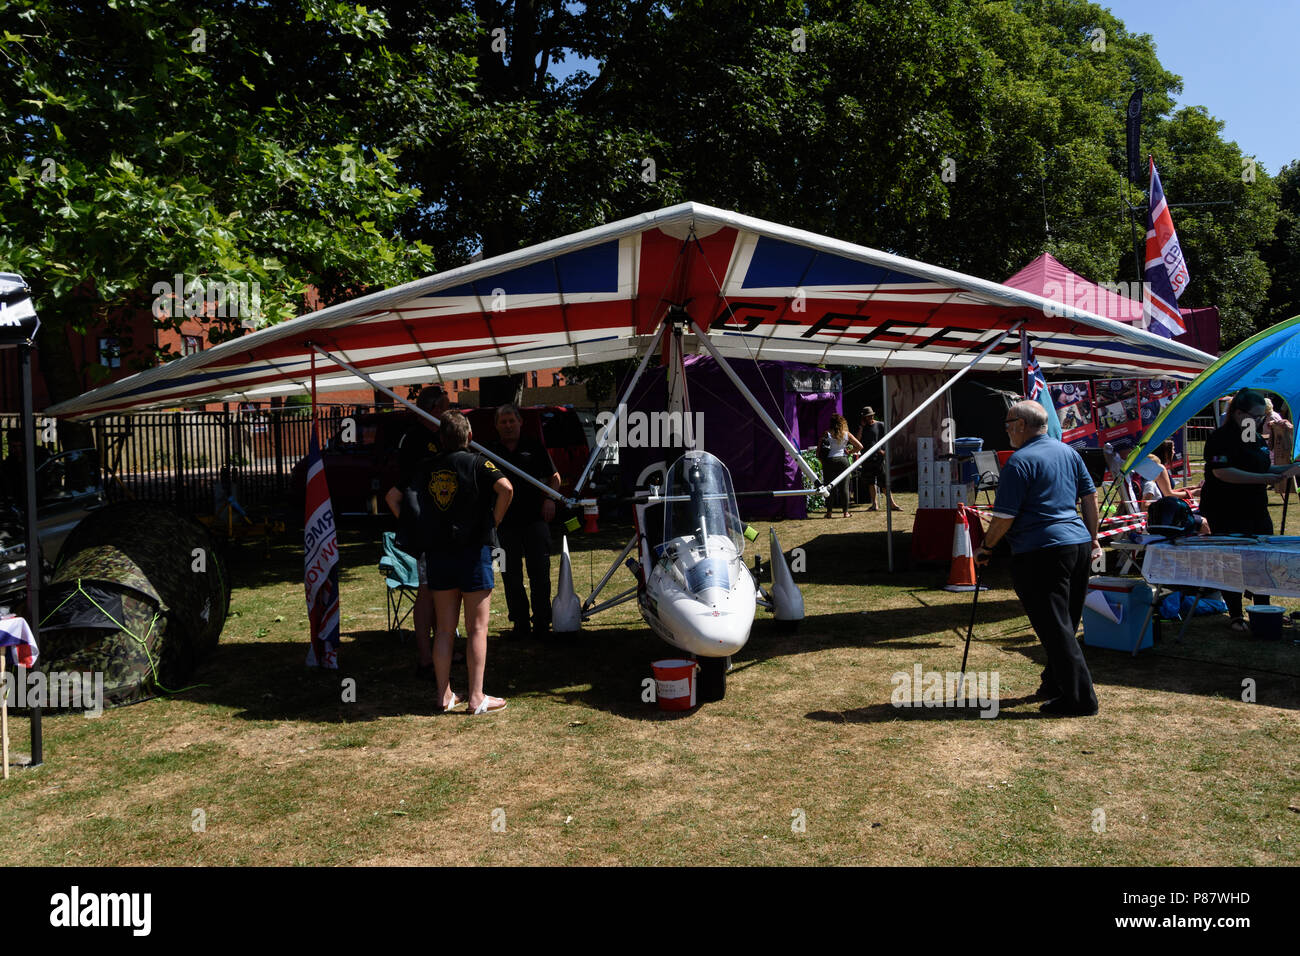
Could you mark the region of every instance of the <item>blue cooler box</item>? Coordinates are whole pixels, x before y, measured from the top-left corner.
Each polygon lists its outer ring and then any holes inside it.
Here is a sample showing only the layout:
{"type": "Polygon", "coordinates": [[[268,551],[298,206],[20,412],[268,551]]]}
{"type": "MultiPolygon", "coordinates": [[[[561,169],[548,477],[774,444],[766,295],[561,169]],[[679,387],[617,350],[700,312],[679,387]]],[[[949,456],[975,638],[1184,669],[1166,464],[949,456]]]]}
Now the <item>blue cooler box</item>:
{"type": "Polygon", "coordinates": [[[1139,628],[1147,621],[1146,627],[1137,646],[1138,651],[1153,646],[1154,616],[1147,620],[1155,596],[1152,588],[1141,579],[1099,576],[1089,580],[1088,597],[1092,602],[1102,598],[1119,619],[1115,623],[1086,604],[1083,610],[1084,642],[1087,646],[1133,651],[1139,628]]]}

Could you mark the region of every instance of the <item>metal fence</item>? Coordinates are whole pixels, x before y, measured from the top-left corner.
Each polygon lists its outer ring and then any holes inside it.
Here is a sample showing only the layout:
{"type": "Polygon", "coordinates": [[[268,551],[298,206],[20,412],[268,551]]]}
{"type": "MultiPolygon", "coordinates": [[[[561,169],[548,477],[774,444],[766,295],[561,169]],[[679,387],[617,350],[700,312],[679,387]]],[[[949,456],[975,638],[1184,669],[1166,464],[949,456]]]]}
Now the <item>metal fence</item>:
{"type": "MultiPolygon", "coordinates": [[[[237,485],[239,502],[247,509],[273,508],[287,502],[292,470],[308,453],[311,424],[310,410],[303,406],[281,409],[219,412],[169,412],[105,417],[94,421],[95,443],[99,451],[105,489],[110,500],[135,499],[165,502],[191,514],[214,513],[224,469],[228,467],[237,485]]],[[[338,434],[343,418],[373,410],[371,406],[319,406],[320,440],[323,448],[338,434]]]]}

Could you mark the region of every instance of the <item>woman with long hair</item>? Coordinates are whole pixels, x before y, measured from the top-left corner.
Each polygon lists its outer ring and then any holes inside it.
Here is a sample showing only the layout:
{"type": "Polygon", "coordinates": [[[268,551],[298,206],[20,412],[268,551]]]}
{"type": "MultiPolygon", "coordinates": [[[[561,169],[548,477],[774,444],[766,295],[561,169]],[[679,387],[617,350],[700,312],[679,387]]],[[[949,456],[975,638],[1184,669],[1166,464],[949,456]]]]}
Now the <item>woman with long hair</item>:
{"type": "MultiPolygon", "coordinates": [[[[849,431],[847,420],[841,415],[837,414],[832,416],[829,429],[822,438],[819,447],[819,456],[822,460],[824,481],[828,484],[846,471],[849,466],[849,448],[859,452],[863,449],[862,443],[849,431]]],[[[827,501],[827,518],[833,517],[837,503],[846,518],[849,513],[849,496],[848,481],[836,485],[827,501]]]]}
{"type": "Polygon", "coordinates": [[[1196,498],[1195,492],[1190,488],[1174,488],[1168,470],[1175,457],[1175,445],[1173,439],[1168,439],[1156,448],[1155,453],[1147,455],[1149,460],[1160,466],[1160,471],[1152,478],[1143,481],[1142,492],[1143,503],[1146,504],[1164,497],[1178,497],[1190,501],[1196,498]]]}

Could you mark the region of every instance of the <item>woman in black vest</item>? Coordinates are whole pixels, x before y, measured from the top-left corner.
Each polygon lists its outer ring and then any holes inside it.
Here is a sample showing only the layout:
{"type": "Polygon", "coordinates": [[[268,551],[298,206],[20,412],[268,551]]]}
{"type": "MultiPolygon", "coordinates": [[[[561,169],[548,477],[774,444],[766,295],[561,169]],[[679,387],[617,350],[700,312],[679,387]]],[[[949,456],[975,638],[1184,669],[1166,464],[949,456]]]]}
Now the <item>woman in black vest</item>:
{"type": "MultiPolygon", "coordinates": [[[[1244,388],[1234,396],[1223,424],[1210,435],[1205,444],[1205,481],[1201,492],[1200,511],[1216,534],[1272,535],[1273,531],[1272,519],[1268,509],[1268,486],[1277,482],[1279,476],[1292,477],[1300,474],[1300,465],[1271,465],[1268,450],[1262,434],[1267,411],[1264,396],[1252,390],[1244,388]]],[[[1230,626],[1236,631],[1245,633],[1248,629],[1242,615],[1242,593],[1223,592],[1230,614],[1230,626]]],[[[1254,601],[1267,605],[1269,596],[1255,594],[1254,601]]]]}
{"type": "Polygon", "coordinates": [[[440,442],[444,452],[419,463],[405,492],[408,501],[413,492],[418,510],[420,577],[433,595],[435,617],[434,658],[438,700],[445,712],[460,703],[450,686],[452,646],[462,603],[467,637],[468,701],[470,713],[481,714],[505,710],[506,701],[483,692],[491,591],[493,587],[492,548],[495,529],[508,508],[513,494],[512,485],[487,457],[466,450],[471,436],[469,422],[461,412],[449,411],[441,415],[440,442]]]}

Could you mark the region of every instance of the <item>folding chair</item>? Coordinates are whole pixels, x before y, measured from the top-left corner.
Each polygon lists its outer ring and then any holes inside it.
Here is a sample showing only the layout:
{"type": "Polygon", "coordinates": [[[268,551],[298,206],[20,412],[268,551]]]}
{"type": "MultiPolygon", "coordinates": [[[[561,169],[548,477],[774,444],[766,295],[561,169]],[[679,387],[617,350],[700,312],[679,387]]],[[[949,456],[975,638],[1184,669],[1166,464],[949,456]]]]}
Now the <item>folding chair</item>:
{"type": "Polygon", "coordinates": [[[387,627],[391,636],[400,636],[401,628],[412,615],[419,583],[418,578],[417,559],[396,546],[394,532],[386,531],[382,535],[383,553],[377,565],[384,577],[387,591],[387,627]]]}
{"type": "Polygon", "coordinates": [[[976,496],[980,491],[985,492],[987,504],[992,504],[992,497],[989,493],[996,490],[999,484],[1000,468],[998,457],[995,451],[981,451],[974,453],[973,457],[978,477],[978,482],[976,488],[976,496]]]}
{"type": "Polygon", "coordinates": [[[1119,491],[1119,514],[1135,515],[1143,513],[1140,504],[1140,489],[1136,494],[1130,477],[1122,473],[1124,459],[1115,450],[1108,442],[1104,448],[1106,461],[1113,480],[1103,496],[1103,510],[1113,492],[1119,491]]]}

